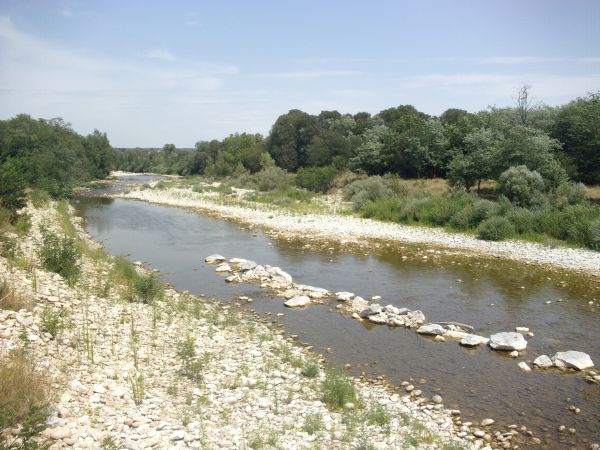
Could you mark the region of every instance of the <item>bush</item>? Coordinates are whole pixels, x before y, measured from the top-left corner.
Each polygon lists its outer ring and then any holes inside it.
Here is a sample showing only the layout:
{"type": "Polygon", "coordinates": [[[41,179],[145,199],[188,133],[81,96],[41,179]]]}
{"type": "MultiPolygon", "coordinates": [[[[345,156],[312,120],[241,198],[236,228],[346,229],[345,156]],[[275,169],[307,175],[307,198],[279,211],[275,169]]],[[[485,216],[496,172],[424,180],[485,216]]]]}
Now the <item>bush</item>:
{"type": "Polygon", "coordinates": [[[500,241],[514,234],[515,229],[511,222],[505,217],[494,216],[485,220],[479,225],[477,230],[479,239],[494,241],[500,241]]]}
{"type": "Polygon", "coordinates": [[[322,384],[321,388],[322,392],[322,400],[328,407],[342,409],[346,403],[356,403],[357,399],[357,395],[351,378],[348,377],[336,372],[328,372],[322,384]]]}
{"type": "Polygon", "coordinates": [[[499,208],[497,204],[491,201],[482,199],[477,199],[471,204],[466,206],[461,210],[454,214],[450,220],[450,224],[455,228],[465,230],[477,227],[482,221],[498,214],[499,208]]]}
{"type": "Polygon", "coordinates": [[[39,189],[35,189],[30,192],[30,199],[33,206],[37,209],[43,207],[47,204],[50,199],[48,192],[39,189]]]}
{"type": "Polygon", "coordinates": [[[80,259],[81,253],[76,244],[75,240],[66,236],[61,237],[47,230],[42,230],[42,242],[39,254],[41,260],[44,267],[48,270],[59,274],[70,284],[74,283],[80,272],[80,259]]]}
{"type": "Polygon", "coordinates": [[[0,309],[6,310],[17,311],[24,309],[28,309],[32,306],[32,302],[29,298],[25,297],[14,291],[14,289],[10,287],[5,280],[0,284],[0,309]]]}
{"type": "Polygon", "coordinates": [[[346,199],[353,202],[353,207],[355,211],[359,211],[367,202],[376,200],[387,197],[391,197],[393,194],[392,190],[386,185],[380,176],[376,176],[356,181],[347,186],[344,193],[346,199]]]}
{"type": "Polygon", "coordinates": [[[592,221],[591,221],[588,227],[589,233],[589,247],[596,250],[600,250],[600,218],[598,218],[592,221]]]}
{"type": "Polygon", "coordinates": [[[307,167],[299,169],[296,176],[296,183],[299,187],[307,189],[314,192],[320,192],[325,193],[331,186],[337,172],[336,168],[332,166],[328,166],[324,167],[307,167]]]}
{"type": "Polygon", "coordinates": [[[552,204],[559,207],[581,203],[584,201],[586,192],[586,186],[581,183],[566,182],[559,185],[554,192],[552,196],[552,204]]]}
{"type": "Polygon", "coordinates": [[[515,207],[507,212],[506,217],[514,226],[515,230],[518,234],[524,234],[529,232],[533,230],[535,226],[534,214],[528,209],[519,207],[515,207]]]}
{"type": "Polygon", "coordinates": [[[159,299],[163,296],[164,288],[162,284],[154,274],[148,275],[138,275],[133,279],[133,289],[137,298],[138,299],[147,304],[159,299]]]}
{"type": "Polygon", "coordinates": [[[544,202],[544,195],[545,185],[542,176],[536,171],[530,171],[525,165],[511,167],[500,175],[498,182],[498,191],[504,195],[514,204],[518,206],[529,207],[534,207],[541,206],[544,202]]]}
{"type": "Polygon", "coordinates": [[[254,176],[257,185],[260,191],[269,191],[279,189],[284,189],[290,185],[290,175],[284,170],[278,167],[268,167],[254,174],[254,176]]]}

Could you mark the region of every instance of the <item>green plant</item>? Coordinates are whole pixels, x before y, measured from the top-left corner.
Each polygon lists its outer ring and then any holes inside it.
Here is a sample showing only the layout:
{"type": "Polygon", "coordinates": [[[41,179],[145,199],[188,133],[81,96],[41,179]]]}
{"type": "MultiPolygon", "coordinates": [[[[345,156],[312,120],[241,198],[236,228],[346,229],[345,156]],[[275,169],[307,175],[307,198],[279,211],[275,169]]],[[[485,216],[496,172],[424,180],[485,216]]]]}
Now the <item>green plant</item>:
{"type": "Polygon", "coordinates": [[[144,379],[142,374],[138,373],[137,375],[128,377],[129,382],[132,390],[133,399],[136,405],[141,405],[145,396],[144,385],[144,379]]]}
{"type": "Polygon", "coordinates": [[[313,435],[325,428],[325,425],[323,420],[323,416],[319,413],[312,414],[308,414],[305,418],[303,429],[306,432],[311,435],[313,435]]]}
{"type": "Polygon", "coordinates": [[[203,378],[202,372],[206,363],[208,362],[209,356],[208,354],[203,355],[203,357],[199,358],[196,351],[195,342],[195,338],[190,333],[183,340],[178,343],[177,355],[181,361],[180,373],[185,377],[197,383],[201,382],[203,378]]]}
{"type": "Polygon", "coordinates": [[[295,181],[299,187],[315,192],[320,192],[325,193],[330,188],[335,177],[338,171],[334,166],[326,166],[324,167],[305,167],[298,170],[295,181]]]}
{"type": "Polygon", "coordinates": [[[4,257],[8,259],[14,259],[16,256],[18,247],[16,239],[5,235],[0,235],[0,256],[4,257]]]}
{"type": "Polygon", "coordinates": [[[104,450],[118,450],[121,448],[115,440],[110,436],[106,436],[102,441],[101,444],[101,448],[104,450]]]}
{"type": "Polygon", "coordinates": [[[383,405],[377,403],[372,405],[367,412],[367,419],[368,423],[382,427],[389,427],[391,420],[391,416],[389,412],[383,405]]]}
{"type": "Polygon", "coordinates": [[[319,365],[313,362],[309,362],[305,367],[302,372],[303,376],[307,378],[314,378],[318,375],[319,371],[319,365]]]}
{"type": "Polygon", "coordinates": [[[518,206],[530,207],[539,206],[544,203],[544,197],[545,185],[542,176],[536,171],[531,171],[524,165],[511,167],[502,173],[498,180],[498,191],[507,197],[513,203],[518,206]]]}
{"type": "Polygon", "coordinates": [[[162,284],[154,274],[149,275],[137,275],[133,281],[133,289],[137,298],[146,304],[162,298],[164,292],[164,288],[162,284]]]}
{"type": "Polygon", "coordinates": [[[60,237],[46,229],[42,229],[42,241],[39,255],[43,265],[46,269],[59,274],[70,284],[74,283],[80,272],[80,259],[81,253],[76,244],[75,240],[67,236],[60,237]]]}
{"type": "Polygon", "coordinates": [[[28,309],[32,306],[32,302],[29,298],[17,293],[5,280],[0,283],[0,309],[16,311],[23,309],[28,309]]]}
{"type": "Polygon", "coordinates": [[[361,210],[366,203],[370,201],[374,201],[382,198],[391,197],[393,194],[392,190],[388,187],[381,177],[377,176],[373,176],[365,179],[355,181],[345,187],[344,194],[345,198],[353,203],[353,209],[357,211],[361,210]]]}
{"type": "Polygon", "coordinates": [[[343,408],[345,404],[350,403],[356,404],[357,400],[357,394],[352,379],[338,372],[328,372],[321,386],[322,400],[329,408],[339,409],[343,408]]]}
{"type": "Polygon", "coordinates": [[[40,314],[40,330],[51,335],[53,339],[57,337],[64,330],[72,327],[72,323],[70,319],[70,315],[68,310],[63,305],[58,308],[52,308],[46,305],[40,314]]]}
{"type": "Polygon", "coordinates": [[[494,241],[500,241],[514,234],[515,229],[512,223],[505,217],[500,217],[496,216],[485,220],[480,225],[477,230],[478,236],[480,239],[494,241]]]}
{"type": "Polygon", "coordinates": [[[35,189],[30,192],[29,196],[32,204],[36,209],[44,207],[48,203],[50,199],[48,192],[39,189],[35,189]]]}
{"type": "Polygon", "coordinates": [[[600,250],[600,217],[590,222],[589,227],[589,232],[590,240],[589,247],[596,250],[600,250]]]}

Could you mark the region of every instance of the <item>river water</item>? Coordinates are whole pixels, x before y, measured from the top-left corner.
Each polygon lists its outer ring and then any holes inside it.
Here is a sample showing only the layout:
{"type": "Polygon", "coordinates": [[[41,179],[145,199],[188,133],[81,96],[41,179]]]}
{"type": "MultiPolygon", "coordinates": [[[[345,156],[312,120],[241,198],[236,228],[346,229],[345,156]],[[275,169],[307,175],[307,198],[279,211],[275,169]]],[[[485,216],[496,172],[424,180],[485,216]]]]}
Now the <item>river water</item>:
{"type": "Polygon", "coordinates": [[[585,351],[600,365],[600,289],[597,282],[581,276],[531,267],[523,264],[492,259],[439,255],[422,246],[383,244],[371,251],[345,249],[337,244],[312,245],[309,249],[303,240],[273,239],[258,229],[181,210],[132,200],[99,198],[80,198],[74,205],[85,220],[88,232],[104,244],[109,252],[145,262],[162,273],[162,278],[177,288],[225,301],[244,295],[255,300],[247,306],[260,313],[285,314],[277,319],[286,331],[323,353],[329,364],[341,366],[349,362],[353,374],[385,375],[388,381],[397,385],[406,380],[418,385],[426,395],[439,394],[447,407],[461,409],[463,421],[478,421],[491,416],[500,427],[512,424],[524,425],[543,441],[543,448],[588,448],[591,443],[600,442],[600,385],[588,384],[581,374],[537,370],[523,374],[516,362],[569,349],[585,351]],[[225,284],[224,278],[203,262],[205,256],[213,253],[245,258],[280,267],[291,274],[296,282],[322,287],[333,291],[347,290],[367,298],[374,295],[383,296],[381,303],[422,310],[429,321],[455,321],[473,325],[476,333],[486,336],[499,331],[512,331],[515,326],[527,326],[534,334],[523,357],[516,360],[487,348],[466,349],[453,342],[439,343],[408,330],[360,323],[337,312],[333,301],[303,309],[286,309],[282,300],[251,284],[225,284]],[[556,431],[560,425],[577,429],[575,434],[556,431]],[[570,410],[571,405],[581,409],[579,415],[570,410]]]}

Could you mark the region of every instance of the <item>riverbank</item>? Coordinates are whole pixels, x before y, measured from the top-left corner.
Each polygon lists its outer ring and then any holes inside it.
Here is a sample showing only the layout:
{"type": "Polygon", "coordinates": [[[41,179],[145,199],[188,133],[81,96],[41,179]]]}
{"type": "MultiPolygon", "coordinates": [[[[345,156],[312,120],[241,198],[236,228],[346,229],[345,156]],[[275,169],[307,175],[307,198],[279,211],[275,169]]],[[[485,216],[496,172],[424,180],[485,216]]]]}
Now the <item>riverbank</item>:
{"type": "Polygon", "coordinates": [[[184,188],[170,187],[163,189],[149,189],[133,190],[115,197],[136,199],[153,203],[198,210],[223,218],[235,220],[272,230],[283,236],[295,236],[307,239],[321,239],[337,241],[342,244],[367,246],[373,241],[421,244],[442,248],[468,255],[485,256],[511,260],[553,268],[573,271],[600,278],[600,252],[588,250],[562,247],[554,248],[535,243],[528,243],[520,241],[506,241],[498,242],[484,241],[465,234],[449,233],[439,229],[401,225],[343,215],[294,213],[286,209],[256,204],[242,206],[234,198],[225,203],[223,197],[211,192],[201,193],[184,188]]]}
{"type": "Polygon", "coordinates": [[[0,313],[0,357],[9,362],[17,351],[30,356],[40,377],[44,377],[51,405],[42,438],[52,444],[51,448],[353,448],[479,448],[492,439],[485,426],[466,426],[455,412],[413,394],[327,371],[314,355],[287,341],[278,330],[243,313],[236,302],[224,305],[166,287],[153,301],[134,301],[125,278],[135,271],[143,277],[149,272],[138,265],[127,265],[109,256],[90,238],[64,205],[49,203],[38,208],[28,207],[32,228],[21,236],[6,235],[16,243],[13,254],[0,258],[0,274],[7,293],[22,300],[17,311],[3,309],[0,313]],[[68,283],[61,275],[44,270],[38,254],[43,237],[40,225],[50,233],[72,237],[81,251],[79,275],[68,283]]]}

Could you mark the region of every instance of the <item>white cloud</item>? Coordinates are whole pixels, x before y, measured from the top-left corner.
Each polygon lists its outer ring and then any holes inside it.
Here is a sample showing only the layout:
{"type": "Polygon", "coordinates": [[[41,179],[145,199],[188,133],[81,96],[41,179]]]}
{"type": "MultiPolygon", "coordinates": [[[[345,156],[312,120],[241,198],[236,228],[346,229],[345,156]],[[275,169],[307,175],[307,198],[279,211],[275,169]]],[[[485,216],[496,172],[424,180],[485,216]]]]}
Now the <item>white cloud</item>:
{"type": "Polygon", "coordinates": [[[256,74],[258,78],[270,79],[293,80],[310,80],[322,78],[329,78],[346,77],[360,75],[362,72],[352,71],[330,70],[332,71],[301,71],[279,72],[256,74]]]}
{"type": "Polygon", "coordinates": [[[492,57],[466,58],[443,57],[441,58],[434,58],[435,61],[457,63],[464,63],[478,65],[523,65],[567,63],[574,64],[596,64],[600,63],[600,57],[550,57],[528,56],[494,56],[492,57]]]}
{"type": "Polygon", "coordinates": [[[154,59],[169,61],[171,61],[175,60],[175,58],[172,53],[167,50],[163,49],[153,49],[146,51],[145,55],[147,58],[154,59]]]}

